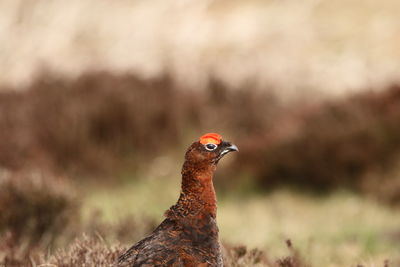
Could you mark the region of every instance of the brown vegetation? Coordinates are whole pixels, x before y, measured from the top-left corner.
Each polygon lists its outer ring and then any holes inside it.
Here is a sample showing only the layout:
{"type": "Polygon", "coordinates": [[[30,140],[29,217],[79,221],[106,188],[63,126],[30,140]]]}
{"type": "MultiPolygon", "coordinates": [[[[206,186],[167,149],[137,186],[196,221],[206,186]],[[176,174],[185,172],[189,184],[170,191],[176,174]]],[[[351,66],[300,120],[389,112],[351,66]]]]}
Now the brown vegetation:
{"type": "MultiPolygon", "coordinates": [[[[77,200],[68,184],[63,179],[56,179],[51,176],[31,172],[14,174],[2,173],[0,177],[0,265],[9,266],[56,266],[60,267],[85,266],[110,266],[127,247],[120,245],[116,240],[128,243],[141,237],[152,230],[156,225],[154,221],[143,218],[139,220],[132,218],[127,218],[115,224],[107,224],[101,221],[99,216],[95,215],[86,223],[82,222],[79,215],[77,200]],[[63,249],[56,249],[61,246],[67,246],[63,249]],[[74,236],[81,236],[73,241],[74,236]],[[82,231],[87,233],[82,236],[82,231]]],[[[226,246],[226,266],[306,266],[304,265],[287,265],[287,262],[299,262],[299,260],[287,260],[299,256],[294,254],[287,259],[271,264],[272,260],[268,260],[264,253],[258,250],[248,250],[244,247],[236,247],[226,246]]]]}
{"type": "Polygon", "coordinates": [[[378,93],[369,92],[357,94],[345,99],[333,100],[318,104],[305,100],[284,104],[270,93],[247,89],[231,90],[216,80],[212,81],[208,90],[199,92],[178,88],[168,77],[152,80],[144,80],[131,75],[114,75],[107,73],[90,73],[73,80],[43,75],[26,90],[1,90],[0,103],[1,150],[0,165],[9,169],[23,169],[32,166],[51,170],[61,173],[76,173],[103,174],[117,168],[135,168],[139,162],[161,154],[177,146],[183,147],[192,132],[219,131],[236,141],[241,149],[237,162],[229,175],[230,179],[237,177],[236,173],[251,173],[259,184],[268,189],[280,184],[289,184],[319,191],[342,187],[371,195],[390,203],[399,203],[399,184],[397,164],[400,150],[400,128],[398,122],[400,118],[400,86],[394,86],[378,93]]]}
{"type": "Polygon", "coordinates": [[[158,140],[167,140],[171,143],[175,143],[179,135],[177,123],[182,121],[174,116],[176,109],[169,109],[180,99],[175,97],[167,79],[148,82],[139,80],[132,76],[124,76],[120,77],[102,73],[96,73],[83,76],[76,80],[71,81],[49,77],[41,77],[31,86],[27,92],[19,93],[5,93],[1,95],[1,111],[0,122],[2,129],[2,140],[8,140],[0,143],[0,150],[5,151],[0,158],[1,165],[10,168],[24,168],[30,165],[53,169],[80,171],[85,170],[96,171],[106,169],[118,162],[113,160],[118,155],[119,160],[139,151],[142,158],[151,151],[154,155],[164,144],[158,140]]]}
{"type": "Polygon", "coordinates": [[[218,128],[217,130],[238,129],[238,134],[260,133],[265,125],[264,120],[269,116],[268,111],[273,109],[272,101],[269,96],[258,95],[241,90],[229,93],[219,82],[214,82],[208,94],[200,94],[196,92],[179,90],[168,77],[152,80],[143,80],[131,75],[114,75],[107,73],[89,73],[75,80],[61,79],[54,76],[42,76],[26,90],[10,90],[1,90],[0,101],[0,125],[2,129],[0,147],[3,152],[0,156],[0,165],[7,168],[20,169],[32,166],[61,171],[75,171],[104,172],[132,157],[143,159],[156,156],[165,148],[171,148],[184,142],[188,132],[194,129],[218,128]],[[243,107],[246,112],[237,112],[237,106],[243,107]],[[220,117],[233,118],[228,120],[220,117]]]}
{"type": "MultiPolygon", "coordinates": [[[[235,192],[234,210],[243,218],[249,209],[261,219],[255,224],[264,230],[267,219],[285,227],[269,228],[263,236],[257,228],[250,231],[278,243],[264,245],[270,249],[289,236],[300,246],[301,254],[288,242],[289,256],[276,260],[275,252],[225,245],[226,266],[257,266],[294,267],[309,266],[304,259],[311,260],[314,266],[324,266],[309,258],[321,257],[341,267],[351,261],[353,266],[377,265],[387,259],[382,266],[400,266],[397,253],[400,239],[396,207],[386,207],[357,196],[362,205],[354,205],[352,198],[336,197],[313,212],[290,191],[285,198],[261,198],[255,202],[242,206],[235,193],[243,189],[270,190],[284,185],[323,194],[343,188],[399,207],[400,201],[400,98],[399,71],[400,46],[398,14],[400,9],[399,0],[367,1],[211,1],[183,4],[178,1],[113,1],[103,0],[73,1],[25,1],[5,0],[1,5],[1,41],[0,104],[0,266],[108,266],[130,244],[153,230],[159,220],[138,215],[107,222],[93,204],[92,215],[80,214],[85,203],[77,188],[87,179],[99,186],[114,182],[125,187],[121,177],[146,179],[154,174],[140,168],[156,169],[154,162],[161,162],[163,167],[173,163],[190,141],[201,133],[212,131],[220,132],[239,146],[241,152],[225,164],[216,181],[217,191],[235,192]],[[316,243],[314,252],[302,249],[307,238],[316,243]],[[341,247],[337,252],[324,254],[324,246],[341,247]],[[288,214],[289,227],[279,214],[288,214]],[[341,230],[324,235],[335,227],[341,230]],[[270,233],[282,234],[274,240],[270,233]],[[329,96],[342,97],[323,101],[329,96]],[[298,231],[289,232],[293,224],[298,231]],[[313,229],[319,224],[324,231],[313,229]],[[325,211],[336,210],[325,217],[325,211]]],[[[137,181],[132,181],[128,189],[110,193],[110,198],[93,198],[106,213],[110,208],[104,202],[123,192],[129,196],[137,181]]],[[[227,220],[244,224],[241,234],[234,226],[228,233],[242,240],[251,236],[245,221],[226,216],[227,220]]],[[[121,204],[143,205],[134,202],[144,196],[119,200],[121,204]]],[[[89,189],[94,196],[99,188],[89,189]]],[[[123,214],[133,207],[126,205],[123,214]]]]}
{"type": "MultiPolygon", "coordinates": [[[[223,132],[241,148],[236,164],[231,161],[230,183],[224,183],[224,177],[220,177],[218,184],[228,186],[242,174],[252,174],[257,184],[266,189],[284,184],[298,186],[319,192],[342,187],[370,195],[390,203],[399,203],[398,155],[400,150],[400,87],[394,86],[380,93],[361,93],[345,99],[317,104],[305,101],[284,104],[270,93],[241,89],[231,90],[215,80],[207,91],[186,91],[178,87],[167,77],[155,80],[143,80],[131,75],[114,75],[107,73],[89,73],[73,81],[44,75],[26,90],[0,91],[0,165],[3,169],[0,178],[0,262],[18,266],[37,263],[45,259],[65,266],[82,263],[77,254],[103,255],[98,260],[110,261],[121,247],[108,245],[106,241],[93,240],[92,236],[102,236],[106,240],[131,243],[153,229],[156,222],[143,218],[127,218],[114,225],[103,223],[96,215],[83,224],[77,211],[79,204],[66,178],[53,178],[63,176],[83,178],[82,174],[112,173],[121,168],[135,168],[139,162],[183,146],[193,131],[204,132],[211,129],[223,132]],[[71,244],[71,248],[54,254],[54,247],[68,243],[83,232],[90,236],[71,244]],[[93,248],[98,252],[83,251],[85,246],[93,248]],[[42,254],[47,248],[52,257],[42,254]],[[71,258],[60,257],[63,253],[70,254],[71,258]],[[43,172],[31,172],[32,168],[43,172]]],[[[227,248],[227,264],[234,266],[256,265],[265,260],[272,266],[276,263],[260,251],[241,248],[227,248]]],[[[279,260],[279,266],[305,266],[291,258],[279,260]]]]}
{"type": "Polygon", "coordinates": [[[65,233],[69,226],[73,224],[79,224],[79,219],[77,210],[78,204],[72,190],[65,181],[38,173],[22,173],[12,174],[3,171],[0,176],[0,262],[11,263],[25,262],[34,251],[55,245],[59,236],[65,233]]]}
{"type": "MultiPolygon", "coordinates": [[[[117,256],[127,248],[121,245],[110,245],[100,237],[90,237],[85,235],[77,239],[66,249],[62,249],[47,259],[41,259],[40,264],[44,266],[70,267],[81,266],[106,266],[108,267],[116,262],[117,256]]],[[[297,255],[290,246],[290,255],[284,258],[276,260],[269,259],[262,251],[255,249],[250,250],[243,246],[233,247],[229,246],[225,246],[224,266],[231,267],[247,267],[251,266],[268,267],[309,267],[309,265],[305,264],[298,254],[297,255]]]]}
{"type": "Polygon", "coordinates": [[[345,188],[372,195],[387,202],[393,203],[399,203],[399,193],[398,165],[400,153],[400,92],[400,86],[394,86],[382,93],[366,93],[355,95],[347,99],[316,106],[307,110],[298,112],[291,118],[296,120],[296,126],[292,133],[285,136],[280,135],[279,129],[256,140],[257,146],[249,144],[246,153],[241,154],[240,162],[247,162],[251,167],[260,183],[268,188],[278,184],[290,184],[319,191],[324,191],[336,188],[345,188]]]}

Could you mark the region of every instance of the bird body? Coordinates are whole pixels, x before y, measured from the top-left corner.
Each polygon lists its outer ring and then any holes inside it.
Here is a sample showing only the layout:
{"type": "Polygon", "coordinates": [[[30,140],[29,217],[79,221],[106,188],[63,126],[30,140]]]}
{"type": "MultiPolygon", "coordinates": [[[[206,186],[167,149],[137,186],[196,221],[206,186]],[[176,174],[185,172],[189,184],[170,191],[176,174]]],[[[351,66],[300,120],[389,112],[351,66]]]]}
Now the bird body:
{"type": "Polygon", "coordinates": [[[223,267],[223,260],[218,235],[218,229],[216,221],[217,204],[216,195],[213,184],[213,176],[217,164],[222,157],[229,152],[238,150],[236,146],[222,140],[221,136],[217,134],[206,134],[190,146],[185,155],[185,161],[182,168],[182,178],[181,193],[177,203],[165,212],[166,219],[147,237],[138,242],[119,257],[117,266],[134,267],[161,266],[182,266],[186,267],[197,266],[204,267],[208,266],[215,267],[223,267]]]}

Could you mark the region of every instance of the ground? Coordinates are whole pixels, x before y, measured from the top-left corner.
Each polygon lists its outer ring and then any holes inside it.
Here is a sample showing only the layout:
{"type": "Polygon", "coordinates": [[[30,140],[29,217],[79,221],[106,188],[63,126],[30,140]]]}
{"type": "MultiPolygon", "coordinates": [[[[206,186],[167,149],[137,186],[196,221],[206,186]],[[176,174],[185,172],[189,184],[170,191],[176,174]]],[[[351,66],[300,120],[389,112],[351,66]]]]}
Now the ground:
{"type": "MultiPolygon", "coordinates": [[[[221,239],[225,242],[233,244],[241,244],[266,250],[268,254],[277,257],[287,255],[286,240],[290,239],[308,262],[315,266],[337,267],[342,266],[354,266],[358,264],[365,266],[383,266],[384,261],[394,262],[400,258],[399,228],[400,222],[400,214],[393,209],[370,200],[345,191],[333,193],[326,195],[307,195],[288,190],[278,190],[274,192],[261,194],[250,194],[234,192],[221,194],[219,198],[218,219],[221,239]]],[[[83,209],[85,214],[89,214],[92,209],[100,210],[104,217],[105,221],[112,222],[129,215],[149,217],[161,222],[163,212],[176,201],[179,191],[179,179],[164,178],[159,180],[151,179],[140,179],[134,182],[111,188],[93,188],[85,194],[83,209]]]]}

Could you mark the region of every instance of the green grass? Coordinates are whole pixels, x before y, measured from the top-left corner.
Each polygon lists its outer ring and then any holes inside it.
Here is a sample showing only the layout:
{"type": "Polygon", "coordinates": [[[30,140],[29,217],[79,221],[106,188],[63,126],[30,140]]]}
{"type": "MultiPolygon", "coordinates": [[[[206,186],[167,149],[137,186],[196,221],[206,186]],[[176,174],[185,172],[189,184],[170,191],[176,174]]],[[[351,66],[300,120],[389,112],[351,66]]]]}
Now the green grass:
{"type": "Polygon", "coordinates": [[[234,242],[242,242],[251,246],[264,247],[273,254],[282,254],[284,240],[290,238],[314,266],[342,266],[364,262],[371,265],[376,264],[381,267],[384,259],[391,259],[399,255],[400,247],[399,240],[396,246],[385,237],[392,231],[399,231],[400,217],[392,210],[348,193],[336,193],[325,198],[306,196],[296,193],[285,191],[279,191],[267,196],[255,197],[241,200],[232,198],[222,200],[219,211],[220,215],[219,221],[222,238],[234,242]]]}
{"type": "MultiPolygon", "coordinates": [[[[360,263],[366,266],[383,266],[384,260],[396,261],[400,260],[400,240],[392,238],[393,234],[400,231],[400,212],[388,207],[347,192],[337,192],[325,197],[305,195],[300,193],[286,190],[280,190],[268,194],[247,195],[232,193],[222,195],[219,199],[218,217],[221,239],[226,242],[234,244],[241,244],[266,250],[273,257],[283,256],[287,251],[285,240],[290,238],[306,260],[314,266],[355,266],[360,263]]],[[[152,179],[142,179],[119,187],[103,188],[94,187],[85,193],[83,209],[85,215],[96,209],[101,211],[105,221],[112,222],[127,215],[144,216],[150,217],[161,221],[163,212],[176,201],[179,191],[180,179],[170,179],[164,175],[160,175],[152,179]]]]}

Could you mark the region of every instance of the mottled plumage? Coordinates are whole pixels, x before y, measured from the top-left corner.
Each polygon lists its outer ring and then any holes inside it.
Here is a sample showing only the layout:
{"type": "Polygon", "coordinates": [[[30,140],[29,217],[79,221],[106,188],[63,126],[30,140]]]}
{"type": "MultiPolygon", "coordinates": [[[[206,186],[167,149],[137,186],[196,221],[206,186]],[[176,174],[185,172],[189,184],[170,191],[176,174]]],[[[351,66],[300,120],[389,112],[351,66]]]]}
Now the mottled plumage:
{"type": "Polygon", "coordinates": [[[223,141],[218,134],[206,134],[200,138],[200,141],[193,143],[186,152],[185,159],[182,170],[182,187],[180,196],[176,204],[164,213],[167,218],[147,237],[137,243],[119,257],[117,266],[135,267],[154,266],[213,266],[218,267],[223,266],[222,255],[218,237],[218,229],[216,221],[216,213],[217,209],[215,192],[212,179],[218,161],[226,154],[232,151],[237,151],[237,147],[228,142],[223,141]]]}

